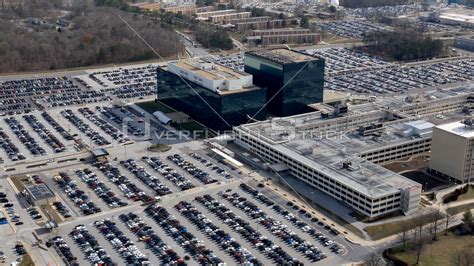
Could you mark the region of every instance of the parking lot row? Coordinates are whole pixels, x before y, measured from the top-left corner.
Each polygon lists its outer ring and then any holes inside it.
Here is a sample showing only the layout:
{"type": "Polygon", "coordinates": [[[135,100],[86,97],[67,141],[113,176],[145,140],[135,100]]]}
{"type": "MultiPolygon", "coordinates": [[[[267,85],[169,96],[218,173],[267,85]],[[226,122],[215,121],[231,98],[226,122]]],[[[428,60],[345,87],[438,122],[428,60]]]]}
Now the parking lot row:
{"type": "Polygon", "coordinates": [[[325,31],[328,31],[338,36],[342,36],[343,37],[360,39],[368,33],[378,31],[384,28],[384,26],[370,21],[360,20],[340,20],[336,21],[325,22],[315,25],[325,31]]]}
{"type": "Polygon", "coordinates": [[[101,92],[107,92],[121,99],[140,98],[156,94],[156,66],[150,65],[145,67],[123,68],[107,71],[100,71],[89,74],[89,78],[97,83],[101,86],[101,92]]]}
{"type": "Polygon", "coordinates": [[[380,67],[389,65],[389,62],[361,51],[345,48],[330,48],[326,49],[308,49],[301,52],[303,52],[310,55],[323,58],[325,59],[325,75],[328,76],[341,73],[352,70],[369,70],[374,69],[380,67]]]}
{"type": "Polygon", "coordinates": [[[172,215],[162,206],[158,204],[154,204],[145,209],[146,214],[152,218],[160,227],[180,245],[192,256],[195,261],[202,265],[207,265],[211,264],[216,265],[223,265],[223,260],[212,250],[207,247],[202,240],[197,238],[189,229],[181,224],[181,222],[172,215]]]}
{"type": "Polygon", "coordinates": [[[432,64],[409,66],[405,66],[379,70],[372,71],[348,73],[344,75],[338,75],[325,78],[325,88],[340,91],[353,91],[361,93],[396,93],[409,92],[410,90],[443,85],[452,83],[463,82],[467,82],[473,80],[474,74],[474,59],[463,59],[461,60],[454,60],[432,64]]]}
{"type": "Polygon", "coordinates": [[[44,109],[54,107],[75,105],[87,103],[92,103],[111,100],[111,98],[103,93],[88,89],[81,88],[70,79],[66,77],[46,77],[41,78],[5,80],[0,82],[0,101],[5,104],[0,107],[0,113],[4,115],[7,114],[11,115],[17,113],[32,111],[34,105],[30,101],[44,109]]]}

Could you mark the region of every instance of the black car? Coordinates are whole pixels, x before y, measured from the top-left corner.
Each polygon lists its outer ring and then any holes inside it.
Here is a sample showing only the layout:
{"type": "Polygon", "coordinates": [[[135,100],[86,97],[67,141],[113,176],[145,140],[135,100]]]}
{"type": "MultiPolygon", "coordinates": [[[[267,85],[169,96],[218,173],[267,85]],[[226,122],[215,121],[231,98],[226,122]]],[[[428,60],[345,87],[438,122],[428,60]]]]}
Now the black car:
{"type": "Polygon", "coordinates": [[[7,203],[3,205],[4,207],[8,208],[9,207],[13,207],[13,203],[7,203]]]}
{"type": "Polygon", "coordinates": [[[19,221],[20,222],[16,222],[15,225],[23,225],[23,222],[19,221]]]}

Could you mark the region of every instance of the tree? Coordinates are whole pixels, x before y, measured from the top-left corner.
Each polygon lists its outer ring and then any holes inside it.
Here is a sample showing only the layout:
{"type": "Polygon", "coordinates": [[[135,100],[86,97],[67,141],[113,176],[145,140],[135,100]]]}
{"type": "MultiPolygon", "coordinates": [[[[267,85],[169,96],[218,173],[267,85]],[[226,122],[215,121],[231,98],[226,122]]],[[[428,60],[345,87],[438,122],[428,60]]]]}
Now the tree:
{"type": "Polygon", "coordinates": [[[415,219],[414,221],[415,229],[416,230],[418,234],[418,237],[421,241],[422,237],[422,234],[424,227],[426,224],[425,217],[422,215],[418,215],[415,219]]]}
{"type": "Polygon", "coordinates": [[[449,226],[454,220],[455,216],[449,214],[449,212],[446,212],[445,225],[445,230],[444,235],[446,236],[448,234],[448,230],[449,226]]]}
{"type": "Polygon", "coordinates": [[[437,240],[437,235],[439,220],[443,218],[443,216],[440,211],[439,209],[435,209],[429,216],[429,230],[430,236],[431,236],[433,241],[437,240]]]}
{"type": "Polygon", "coordinates": [[[383,260],[379,254],[375,253],[369,253],[364,259],[363,265],[366,266],[380,266],[385,265],[384,261],[383,260]]]}
{"type": "Polygon", "coordinates": [[[308,17],[304,16],[303,16],[300,21],[300,25],[301,27],[306,29],[309,28],[309,21],[308,17]]]}
{"type": "Polygon", "coordinates": [[[415,241],[414,246],[414,250],[416,253],[416,264],[418,265],[420,260],[422,251],[424,246],[427,242],[426,242],[425,238],[421,237],[421,234],[420,237],[419,236],[418,241],[415,241]]]}
{"type": "Polygon", "coordinates": [[[463,248],[465,249],[457,249],[451,252],[450,257],[450,261],[453,266],[469,266],[473,265],[474,257],[474,253],[471,249],[467,248],[463,248]]]}
{"type": "Polygon", "coordinates": [[[329,10],[331,13],[335,13],[337,10],[337,8],[333,5],[332,4],[329,8],[329,10]]]}
{"type": "Polygon", "coordinates": [[[468,228],[472,230],[474,227],[474,219],[471,211],[469,210],[467,210],[463,215],[462,222],[463,220],[464,225],[468,228]]]}
{"type": "Polygon", "coordinates": [[[409,235],[410,229],[414,226],[410,223],[402,223],[401,227],[401,231],[397,234],[399,238],[402,243],[402,248],[404,252],[406,249],[406,244],[409,238],[409,235]]]}

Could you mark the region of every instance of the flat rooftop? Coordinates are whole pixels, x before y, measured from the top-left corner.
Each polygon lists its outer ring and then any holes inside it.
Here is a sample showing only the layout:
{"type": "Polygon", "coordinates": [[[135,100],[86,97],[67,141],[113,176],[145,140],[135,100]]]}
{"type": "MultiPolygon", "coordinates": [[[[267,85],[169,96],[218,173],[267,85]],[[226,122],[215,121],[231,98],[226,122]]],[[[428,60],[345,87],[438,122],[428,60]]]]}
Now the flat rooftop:
{"type": "Polygon", "coordinates": [[[248,52],[248,54],[260,57],[279,64],[284,64],[304,62],[312,60],[322,60],[318,57],[313,57],[302,53],[291,50],[285,49],[274,49],[272,50],[264,50],[248,52]]]}
{"type": "Polygon", "coordinates": [[[470,13],[466,12],[459,13],[445,12],[446,13],[441,13],[439,17],[443,19],[455,20],[456,21],[467,23],[474,23],[474,13],[470,13]]]}
{"type": "Polygon", "coordinates": [[[455,134],[464,138],[474,138],[474,126],[469,126],[464,124],[460,121],[456,122],[455,122],[437,126],[439,129],[455,134]]]}
{"type": "Polygon", "coordinates": [[[329,139],[308,139],[295,138],[283,143],[271,144],[274,149],[313,169],[330,177],[338,182],[350,187],[362,194],[371,198],[377,198],[396,193],[403,189],[415,186],[419,186],[419,184],[396,173],[354,155],[345,145],[329,139]],[[352,167],[343,169],[343,163],[350,162],[352,167]]]}
{"type": "Polygon", "coordinates": [[[42,183],[38,184],[25,186],[25,188],[28,192],[33,198],[34,200],[38,200],[51,198],[54,197],[54,193],[52,191],[46,184],[42,183]]]}
{"type": "Polygon", "coordinates": [[[181,68],[194,73],[195,75],[204,77],[208,79],[215,80],[235,80],[245,76],[249,76],[251,75],[243,72],[240,72],[216,63],[212,63],[199,59],[185,59],[183,60],[176,61],[172,63],[181,68]],[[210,66],[212,67],[206,68],[200,66],[210,66]]]}

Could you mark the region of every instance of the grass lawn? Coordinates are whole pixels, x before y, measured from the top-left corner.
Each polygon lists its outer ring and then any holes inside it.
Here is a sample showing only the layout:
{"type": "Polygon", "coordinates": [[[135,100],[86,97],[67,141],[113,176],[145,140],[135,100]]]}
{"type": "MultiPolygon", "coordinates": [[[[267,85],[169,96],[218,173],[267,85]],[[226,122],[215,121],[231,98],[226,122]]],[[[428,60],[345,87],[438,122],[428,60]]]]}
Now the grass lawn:
{"type": "MultiPolygon", "coordinates": [[[[415,220],[420,218],[415,217],[415,218],[400,221],[392,222],[376,225],[366,227],[365,230],[371,237],[374,240],[376,240],[384,238],[398,233],[401,232],[404,224],[413,224],[415,220]]],[[[411,228],[415,227],[416,226],[412,225],[411,228]]]]}
{"type": "Polygon", "coordinates": [[[20,261],[19,266],[33,266],[35,265],[31,258],[29,254],[24,254],[26,255],[23,255],[21,262],[20,261]]]}
{"type": "Polygon", "coordinates": [[[458,197],[457,201],[460,201],[472,199],[474,198],[474,186],[470,185],[472,186],[469,186],[468,191],[464,194],[463,194],[458,197]]]}
{"type": "Polygon", "coordinates": [[[192,138],[195,135],[197,139],[202,138],[212,137],[216,135],[207,129],[207,128],[195,121],[191,121],[184,123],[175,125],[176,130],[182,130],[190,132],[192,138]]]}
{"type": "Polygon", "coordinates": [[[154,101],[149,101],[137,103],[135,104],[147,112],[151,114],[152,114],[156,111],[161,111],[164,113],[170,113],[176,111],[171,108],[158,101],[156,101],[152,100],[154,101]]]}
{"type": "MultiPolygon", "coordinates": [[[[453,265],[451,258],[453,251],[460,249],[474,249],[474,238],[470,236],[457,236],[453,234],[448,234],[448,236],[441,235],[437,241],[431,243],[424,246],[420,257],[420,261],[419,265],[428,266],[449,265],[453,265]]],[[[416,253],[408,251],[404,252],[399,252],[395,251],[395,253],[391,253],[392,256],[398,259],[403,261],[409,265],[415,265],[416,259],[416,253]]],[[[400,250],[400,247],[398,247],[393,250],[400,250]]]]}
{"type": "Polygon", "coordinates": [[[474,203],[468,203],[470,204],[466,204],[453,207],[447,209],[446,211],[451,215],[452,215],[464,212],[468,210],[474,209],[474,203]]]}
{"type": "Polygon", "coordinates": [[[150,146],[149,145],[148,150],[151,151],[155,152],[157,151],[161,152],[165,152],[171,149],[171,146],[163,144],[154,144],[150,146]]]}

